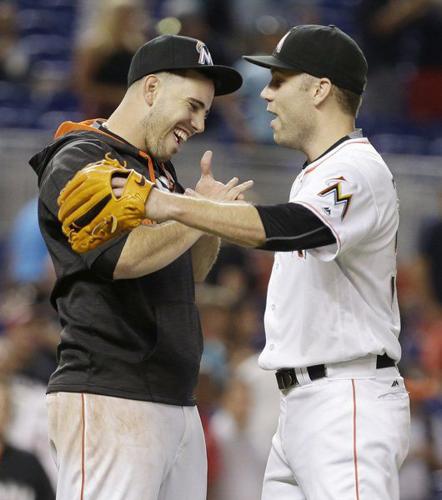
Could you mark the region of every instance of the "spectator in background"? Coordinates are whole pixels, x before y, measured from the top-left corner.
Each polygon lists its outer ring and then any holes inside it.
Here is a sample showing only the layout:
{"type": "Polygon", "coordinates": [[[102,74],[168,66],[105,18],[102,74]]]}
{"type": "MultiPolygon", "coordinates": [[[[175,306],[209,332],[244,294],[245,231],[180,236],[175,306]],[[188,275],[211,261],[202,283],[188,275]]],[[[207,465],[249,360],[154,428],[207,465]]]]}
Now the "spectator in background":
{"type": "Polygon", "coordinates": [[[12,371],[27,377],[34,382],[38,381],[46,386],[50,375],[56,367],[55,354],[57,345],[59,341],[59,330],[55,314],[51,311],[46,295],[38,295],[33,288],[17,287],[10,287],[3,294],[0,306],[0,323],[2,327],[1,335],[11,347],[15,364],[12,371]]]}
{"type": "Polygon", "coordinates": [[[0,499],[28,500],[31,499],[40,500],[51,500],[56,499],[48,477],[38,459],[32,454],[28,452],[20,450],[12,446],[6,441],[5,436],[6,431],[11,415],[11,396],[9,383],[4,378],[0,378],[0,499]]]}
{"type": "MultiPolygon", "coordinates": [[[[3,328],[0,334],[0,378],[8,378],[8,392],[10,396],[11,417],[3,433],[10,445],[34,454],[42,465],[55,487],[56,480],[56,469],[50,454],[47,437],[47,414],[44,396],[46,391],[47,379],[55,364],[55,352],[58,341],[58,332],[45,312],[44,306],[34,304],[35,297],[27,293],[30,289],[18,288],[10,288],[3,293],[0,309],[0,323],[3,328]]],[[[9,498],[3,495],[0,487],[0,499],[9,498]]]]}
{"type": "Polygon", "coordinates": [[[212,418],[211,429],[218,443],[220,458],[220,469],[217,483],[213,490],[212,500],[256,500],[260,495],[262,476],[262,470],[258,467],[256,457],[253,451],[253,447],[245,431],[249,415],[251,401],[248,387],[240,380],[233,378],[229,381],[222,398],[221,406],[212,418]]]}
{"type": "MultiPolygon", "coordinates": [[[[287,31],[290,25],[305,24],[324,24],[317,2],[312,2],[308,0],[248,0],[246,1],[236,1],[232,6],[237,28],[242,34],[241,40],[243,48],[241,53],[252,53],[261,54],[271,53],[278,42],[287,31]]],[[[243,84],[237,94],[254,142],[273,144],[273,133],[268,120],[269,115],[259,96],[262,90],[268,84],[268,71],[255,65],[251,65],[241,58],[236,61],[235,68],[243,75],[243,84]]]]}
{"type": "Polygon", "coordinates": [[[38,216],[37,212],[38,198],[34,197],[24,205],[15,218],[12,224],[12,229],[8,244],[8,255],[10,264],[9,277],[15,283],[20,284],[37,283],[46,280],[48,273],[49,266],[52,266],[47,250],[38,225],[38,216]]]}
{"type": "Polygon", "coordinates": [[[146,36],[147,17],[141,0],[109,0],[100,4],[95,22],[79,41],[76,51],[74,65],[74,71],[77,90],[81,100],[82,110],[86,115],[107,118],[119,104],[127,89],[127,75],[131,60],[137,48],[145,42],[146,36]]]}
{"type": "MultiPolygon", "coordinates": [[[[398,291],[402,314],[402,328],[403,332],[402,345],[404,356],[403,369],[412,405],[410,451],[400,475],[401,500],[416,500],[439,499],[441,492],[440,478],[442,467],[442,330],[442,277],[441,273],[442,239],[442,217],[437,215],[424,223],[419,236],[418,246],[420,253],[418,259],[401,269],[398,291]]],[[[442,212],[442,192],[439,204],[442,212]]]]}
{"type": "Polygon", "coordinates": [[[357,18],[361,27],[362,43],[368,60],[370,85],[367,89],[364,108],[377,118],[404,120],[404,109],[408,109],[408,117],[418,121],[442,118],[442,55],[440,48],[442,41],[442,4],[437,0],[362,0],[357,11],[357,18]]]}
{"type": "MultiPolygon", "coordinates": [[[[235,67],[243,76],[243,84],[238,93],[241,105],[252,136],[254,141],[264,143],[273,143],[273,131],[269,125],[268,112],[262,104],[262,100],[259,96],[262,90],[266,85],[268,81],[268,71],[261,67],[250,64],[241,58],[236,62],[235,67]]],[[[253,41],[247,51],[247,53],[270,53],[287,30],[287,26],[280,24],[275,20],[276,24],[271,33],[252,32],[254,34],[248,38],[253,41]]]]}
{"type": "Polygon", "coordinates": [[[15,82],[24,80],[28,76],[29,68],[29,59],[25,52],[20,45],[20,41],[18,35],[16,12],[16,8],[11,2],[0,2],[0,80],[11,81],[15,82]]]}
{"type": "Polygon", "coordinates": [[[211,421],[213,415],[219,406],[220,399],[228,376],[224,351],[220,346],[213,343],[205,343],[204,350],[201,361],[200,370],[196,392],[196,397],[204,433],[208,465],[207,490],[207,500],[213,500],[212,494],[214,486],[218,483],[221,464],[221,460],[219,447],[217,439],[212,430],[211,421]]]}
{"type": "Polygon", "coordinates": [[[409,452],[400,472],[400,496],[401,500],[439,500],[440,497],[432,495],[432,488],[433,476],[432,471],[442,467],[442,463],[438,463],[435,441],[433,439],[433,432],[434,418],[425,411],[425,407],[422,401],[416,400],[411,400],[411,413],[410,444],[409,452]]]}
{"type": "MultiPolygon", "coordinates": [[[[254,292],[255,272],[253,260],[251,251],[223,242],[221,246],[217,261],[215,263],[208,277],[208,282],[219,285],[228,289],[239,299],[254,292]]],[[[265,287],[262,291],[263,296],[266,295],[265,287]]]]}
{"type": "Polygon", "coordinates": [[[231,324],[226,343],[230,373],[219,409],[214,413],[210,428],[217,441],[220,458],[219,476],[214,491],[214,500],[255,500],[261,497],[262,481],[271,445],[271,441],[277,427],[279,413],[278,408],[280,395],[272,373],[260,369],[257,362],[258,355],[254,347],[255,339],[262,330],[261,313],[254,301],[245,297],[232,307],[231,324]]]}
{"type": "Polygon", "coordinates": [[[416,275],[416,284],[419,290],[421,299],[424,301],[424,307],[428,315],[442,317],[442,189],[438,195],[438,203],[439,213],[423,223],[419,236],[419,256],[418,260],[415,264],[416,275]]]}
{"type": "Polygon", "coordinates": [[[261,333],[260,311],[252,298],[252,290],[243,288],[247,274],[238,266],[239,255],[224,255],[224,265],[217,266],[216,278],[228,277],[223,287],[205,285],[198,290],[197,296],[205,342],[197,393],[198,406],[204,427],[208,452],[209,474],[208,500],[255,500],[261,496],[262,479],[273,435],[277,426],[279,394],[272,374],[259,369],[257,362],[258,356],[254,347],[256,336],[261,333]],[[238,265],[232,267],[232,260],[238,265]]]}
{"type": "MultiPolygon", "coordinates": [[[[199,9],[197,5],[191,5],[186,8],[177,3],[171,3],[169,10],[170,15],[178,15],[181,25],[180,35],[192,37],[206,41],[207,45],[211,47],[211,51],[213,58],[218,64],[231,65],[239,55],[232,50],[232,45],[230,45],[220,36],[216,32],[212,31],[204,14],[204,9],[199,9]]],[[[249,124],[246,120],[239,104],[237,93],[219,97],[214,103],[210,114],[207,119],[206,124],[209,131],[205,134],[213,134],[220,141],[233,141],[245,143],[252,142],[253,138],[249,128],[249,124]]]]}

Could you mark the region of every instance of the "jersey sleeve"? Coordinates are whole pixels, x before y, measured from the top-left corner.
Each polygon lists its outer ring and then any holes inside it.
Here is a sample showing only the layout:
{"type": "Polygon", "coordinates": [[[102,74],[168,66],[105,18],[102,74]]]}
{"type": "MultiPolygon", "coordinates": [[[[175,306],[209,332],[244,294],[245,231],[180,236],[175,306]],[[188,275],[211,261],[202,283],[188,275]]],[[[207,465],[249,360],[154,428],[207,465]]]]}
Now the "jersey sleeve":
{"type": "Polygon", "coordinates": [[[372,189],[368,180],[356,166],[337,162],[333,164],[321,165],[310,171],[306,170],[300,189],[290,197],[290,201],[302,205],[312,211],[332,231],[337,243],[309,250],[310,254],[324,261],[330,261],[354,247],[363,241],[377,225],[379,217],[372,189]]]}
{"type": "MultiPolygon", "coordinates": [[[[60,238],[69,247],[68,239],[62,234],[61,225],[57,216],[59,208],[57,202],[60,192],[70,179],[80,170],[90,163],[95,162],[103,158],[105,154],[112,151],[102,143],[82,142],[78,144],[71,144],[57,153],[47,167],[40,184],[40,201],[44,206],[46,210],[40,210],[41,223],[50,227],[52,231],[56,228],[60,238]]],[[[76,254],[78,259],[82,259],[87,268],[106,279],[112,279],[114,270],[129,234],[123,234],[84,254],[76,254]]]]}

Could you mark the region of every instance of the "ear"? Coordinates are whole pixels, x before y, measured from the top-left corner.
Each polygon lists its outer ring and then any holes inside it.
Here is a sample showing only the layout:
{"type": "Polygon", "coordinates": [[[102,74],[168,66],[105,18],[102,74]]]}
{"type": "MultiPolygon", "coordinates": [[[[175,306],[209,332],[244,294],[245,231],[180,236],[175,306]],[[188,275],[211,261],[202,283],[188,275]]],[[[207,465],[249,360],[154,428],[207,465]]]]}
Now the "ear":
{"type": "Polygon", "coordinates": [[[330,94],[332,90],[332,85],[331,81],[327,78],[320,78],[315,82],[314,89],[314,93],[313,97],[315,106],[320,106],[330,94]]]}
{"type": "Polygon", "coordinates": [[[159,82],[159,78],[155,74],[151,74],[146,77],[143,83],[143,96],[146,103],[150,106],[152,106],[154,102],[158,92],[159,82]]]}

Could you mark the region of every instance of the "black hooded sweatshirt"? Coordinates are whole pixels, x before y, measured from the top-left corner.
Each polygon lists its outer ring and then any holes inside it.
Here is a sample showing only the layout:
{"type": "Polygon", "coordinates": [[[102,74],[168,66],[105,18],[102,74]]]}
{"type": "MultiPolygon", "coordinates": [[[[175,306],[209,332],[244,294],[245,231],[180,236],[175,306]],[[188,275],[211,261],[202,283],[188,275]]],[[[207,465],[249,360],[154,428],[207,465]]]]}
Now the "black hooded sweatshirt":
{"type": "Polygon", "coordinates": [[[187,406],[195,405],[194,390],[197,380],[202,350],[202,337],[198,313],[195,303],[193,274],[190,250],[163,269],[140,278],[113,280],[113,273],[128,235],[122,235],[84,254],[77,254],[71,248],[57,218],[57,198],[61,190],[77,171],[89,164],[103,159],[106,154],[153,180],[167,184],[171,191],[183,192],[171,163],[161,164],[103,127],[97,120],[79,123],[67,122],[60,126],[53,142],[29,161],[38,176],[39,194],[39,225],[54,265],[57,279],[50,299],[58,314],[62,327],[61,340],[57,351],[58,367],[50,378],[48,392],[85,392],[132,399],[187,406]]]}

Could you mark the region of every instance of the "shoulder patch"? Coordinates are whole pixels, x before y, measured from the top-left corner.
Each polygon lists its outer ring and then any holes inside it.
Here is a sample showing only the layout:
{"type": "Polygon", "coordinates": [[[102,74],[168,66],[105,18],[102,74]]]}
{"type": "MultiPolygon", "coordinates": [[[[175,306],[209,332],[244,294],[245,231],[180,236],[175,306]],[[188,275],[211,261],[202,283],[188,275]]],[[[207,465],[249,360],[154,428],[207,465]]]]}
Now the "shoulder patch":
{"type": "Polygon", "coordinates": [[[341,205],[343,208],[341,216],[341,220],[343,220],[347,213],[352,199],[352,194],[343,194],[341,186],[343,182],[346,182],[346,180],[342,175],[341,177],[333,178],[326,180],[325,183],[329,186],[319,192],[317,195],[323,197],[328,196],[332,196],[334,201],[335,206],[341,205]]]}

